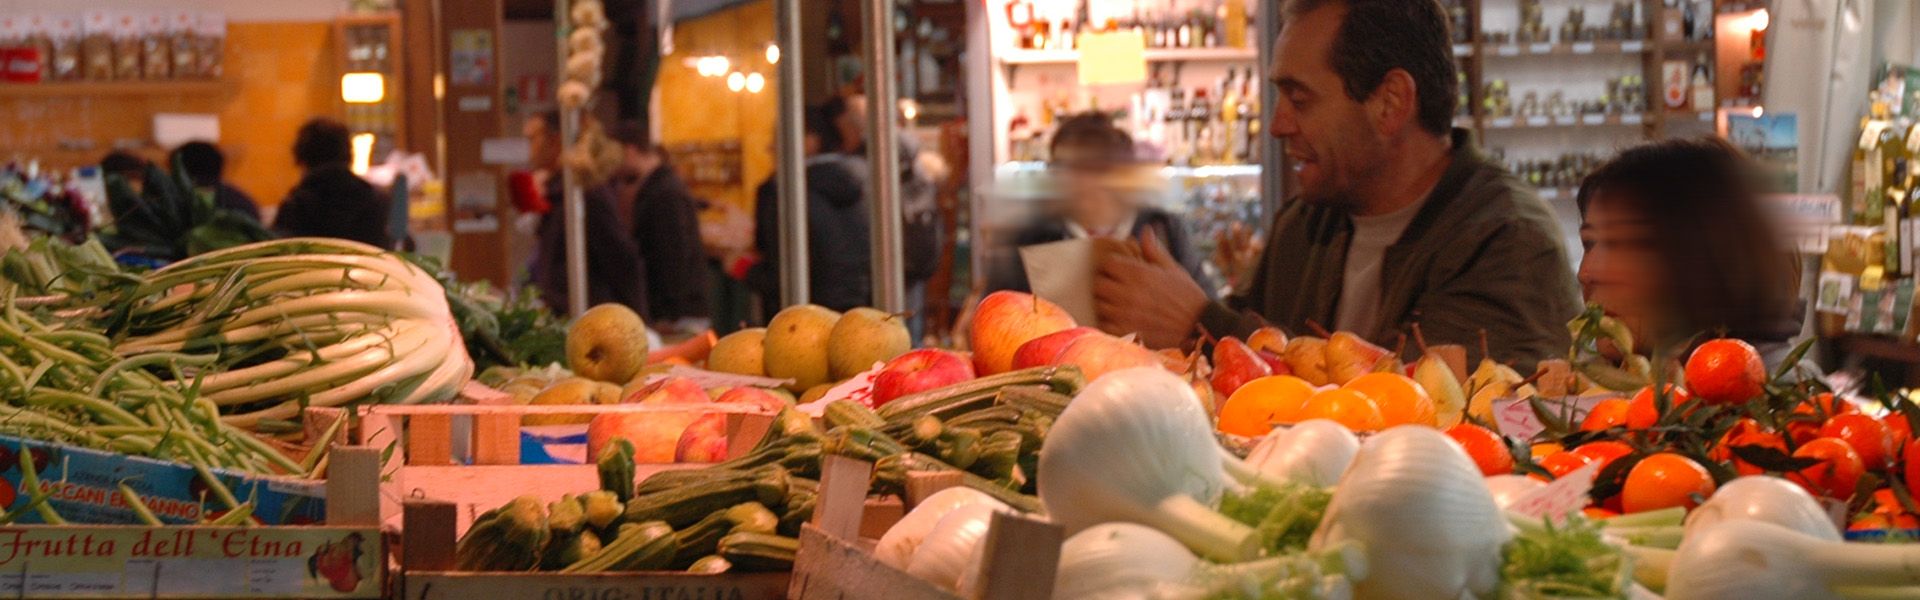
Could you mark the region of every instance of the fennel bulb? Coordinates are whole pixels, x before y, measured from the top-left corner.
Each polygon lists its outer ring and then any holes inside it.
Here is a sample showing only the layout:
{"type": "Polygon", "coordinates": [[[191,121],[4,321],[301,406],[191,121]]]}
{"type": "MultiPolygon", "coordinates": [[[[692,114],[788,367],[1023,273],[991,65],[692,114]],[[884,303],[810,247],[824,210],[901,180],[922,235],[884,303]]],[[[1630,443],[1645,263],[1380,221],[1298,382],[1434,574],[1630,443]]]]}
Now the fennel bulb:
{"type": "Polygon", "coordinates": [[[1771,523],[1826,541],[1842,541],[1842,535],[1827,513],[1805,489],[1786,480],[1771,476],[1754,475],[1736,478],[1721,488],[1685,518],[1685,535],[1690,537],[1699,531],[1718,523],[1729,521],[1757,521],[1771,523]]]}
{"type": "Polygon", "coordinates": [[[915,552],[926,537],[942,518],[959,508],[974,504],[987,504],[1001,508],[1007,508],[1005,504],[980,491],[964,486],[957,486],[942,490],[928,497],[888,530],[880,539],[874,551],[875,558],[884,564],[903,570],[907,569],[915,552]]]}
{"type": "Polygon", "coordinates": [[[1503,546],[1512,535],[1505,518],[1481,479],[1480,471],[1457,443],[1441,432],[1425,426],[1405,425],[1388,429],[1366,441],[1333,494],[1326,518],[1315,533],[1309,548],[1320,550],[1348,540],[1363,545],[1371,576],[1355,582],[1355,598],[1451,600],[1469,595],[1486,597],[1499,585],[1503,546]]]}
{"type": "Polygon", "coordinates": [[[1667,577],[1667,598],[1674,600],[1815,600],[1854,597],[1914,597],[1920,583],[1920,544],[1867,544],[1823,540],[1770,522],[1729,520],[1703,526],[1697,531],[1690,531],[1674,556],[1667,577]]]}
{"type": "Polygon", "coordinates": [[[1179,377],[1155,366],[1114,371],[1092,382],[1056,420],[1040,452],[1037,471],[1039,495],[1049,514],[1071,536],[1101,523],[1123,521],[1144,524],[1172,535],[1203,556],[1224,562],[1252,558],[1258,543],[1251,528],[1217,512],[1214,507],[1228,485],[1220,449],[1213,438],[1212,427],[1193,390],[1179,377]]]}
{"type": "Polygon", "coordinates": [[[1248,456],[1247,463],[1264,474],[1284,480],[1301,482],[1320,487],[1329,487],[1335,484],[1351,462],[1359,447],[1358,438],[1346,427],[1329,419],[1309,419],[1285,429],[1276,429],[1261,440],[1248,456]]]}
{"type": "Polygon", "coordinates": [[[1350,578],[1366,575],[1366,561],[1356,544],[1340,544],[1319,552],[1304,551],[1235,564],[1216,564],[1196,558],[1181,542],[1156,529],[1132,523],[1110,523],[1094,526],[1068,539],[1062,548],[1053,596],[1054,600],[1190,600],[1236,598],[1261,598],[1336,599],[1350,596],[1350,578]]]}
{"type": "Polygon", "coordinates": [[[940,518],[913,553],[906,569],[908,573],[949,590],[958,590],[962,576],[968,572],[968,565],[976,559],[976,547],[982,544],[993,514],[997,512],[1011,512],[1010,508],[997,502],[967,504],[956,508],[940,518]]]}

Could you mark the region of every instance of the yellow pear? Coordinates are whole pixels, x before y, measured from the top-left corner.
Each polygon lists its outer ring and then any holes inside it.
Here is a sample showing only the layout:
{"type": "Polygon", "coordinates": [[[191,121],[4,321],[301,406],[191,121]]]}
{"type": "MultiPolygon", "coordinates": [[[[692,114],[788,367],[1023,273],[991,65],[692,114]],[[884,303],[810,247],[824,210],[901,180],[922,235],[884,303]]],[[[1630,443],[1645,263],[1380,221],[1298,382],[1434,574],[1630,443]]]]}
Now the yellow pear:
{"type": "Polygon", "coordinates": [[[764,343],[767,333],[766,328],[748,328],[728,334],[717,342],[708,357],[706,368],[711,371],[754,376],[766,376],[764,360],[764,343]]]}
{"type": "Polygon", "coordinates": [[[1436,419],[1436,426],[1444,430],[1458,423],[1462,417],[1467,404],[1467,398],[1461,385],[1447,361],[1442,355],[1428,352],[1415,364],[1413,378],[1428,394],[1434,402],[1436,419]]]}
{"type": "MultiPolygon", "coordinates": [[[[533,397],[529,404],[539,406],[606,404],[619,403],[622,387],[607,383],[575,377],[562,380],[533,397]]],[[[522,425],[586,424],[592,420],[593,414],[577,415],[527,415],[522,418],[522,425]]]]}
{"type": "Polygon", "coordinates": [[[1342,385],[1360,376],[1374,371],[1379,364],[1393,355],[1388,350],[1373,344],[1352,333],[1343,331],[1334,333],[1327,341],[1325,349],[1325,357],[1328,374],[1332,383],[1342,385]]]}
{"type": "Polygon", "coordinates": [[[566,352],[570,368],[576,375],[597,381],[626,382],[644,366],[649,348],[646,325],[639,315],[624,305],[609,303],[595,306],[579,317],[569,328],[566,340],[566,352]]]}
{"type": "Polygon", "coordinates": [[[786,387],[792,391],[804,391],[829,381],[831,376],[827,345],[832,329],[840,318],[840,313],[811,304],[789,307],[779,312],[770,323],[763,341],[764,365],[769,377],[793,380],[786,387]]]}
{"type": "Polygon", "coordinates": [[[1319,337],[1303,336],[1293,338],[1287,342],[1283,358],[1294,375],[1316,386],[1322,386],[1331,383],[1327,367],[1325,349],[1328,341],[1319,337]]]}
{"type": "Polygon", "coordinates": [[[910,334],[902,318],[873,308],[859,307],[845,312],[833,327],[829,335],[827,349],[831,377],[836,380],[850,378],[873,368],[875,363],[883,363],[911,350],[910,334]]]}

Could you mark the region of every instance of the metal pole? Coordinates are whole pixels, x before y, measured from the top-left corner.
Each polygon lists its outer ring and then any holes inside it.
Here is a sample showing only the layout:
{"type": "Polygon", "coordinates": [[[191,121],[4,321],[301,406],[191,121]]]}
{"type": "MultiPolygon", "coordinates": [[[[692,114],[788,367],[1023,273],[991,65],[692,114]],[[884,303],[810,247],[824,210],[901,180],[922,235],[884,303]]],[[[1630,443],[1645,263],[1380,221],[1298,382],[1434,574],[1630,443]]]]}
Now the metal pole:
{"type": "Polygon", "coordinates": [[[1289,170],[1282,143],[1270,134],[1271,118],[1280,99],[1277,87],[1268,82],[1268,76],[1275,61],[1273,44],[1282,26],[1278,3],[1262,3],[1255,16],[1258,36],[1248,42],[1257,44],[1258,90],[1260,97],[1260,107],[1264,114],[1256,115],[1263,129],[1253,143],[1258,145],[1261,170],[1261,202],[1263,209],[1261,220],[1253,225],[1258,228],[1267,226],[1286,199],[1286,174],[1289,170]]]}
{"type": "Polygon", "coordinates": [[[804,144],[804,94],[802,82],[802,51],[800,0],[776,0],[776,36],[780,54],[778,66],[778,103],[780,114],[777,134],[779,150],[776,172],[778,196],[779,267],[783,307],[808,303],[810,299],[809,256],[806,183],[805,178],[806,160],[804,144]]]}
{"type": "MultiPolygon", "coordinates": [[[[564,230],[569,313],[576,318],[588,310],[588,293],[585,221],[583,196],[573,172],[563,161],[559,174],[562,178],[564,230]]],[[[564,72],[569,51],[568,36],[569,32],[568,17],[570,13],[568,0],[554,0],[554,19],[556,31],[557,72],[564,72]]],[[[576,109],[562,109],[560,137],[563,149],[571,148],[580,131],[580,111],[576,109]]]]}
{"type": "Polygon", "coordinates": [[[862,3],[867,45],[866,89],[869,121],[867,147],[872,171],[871,182],[872,216],[871,220],[872,244],[871,264],[875,307],[892,314],[906,310],[901,234],[902,220],[899,195],[900,171],[895,123],[898,104],[895,87],[894,0],[866,0],[862,3]]]}

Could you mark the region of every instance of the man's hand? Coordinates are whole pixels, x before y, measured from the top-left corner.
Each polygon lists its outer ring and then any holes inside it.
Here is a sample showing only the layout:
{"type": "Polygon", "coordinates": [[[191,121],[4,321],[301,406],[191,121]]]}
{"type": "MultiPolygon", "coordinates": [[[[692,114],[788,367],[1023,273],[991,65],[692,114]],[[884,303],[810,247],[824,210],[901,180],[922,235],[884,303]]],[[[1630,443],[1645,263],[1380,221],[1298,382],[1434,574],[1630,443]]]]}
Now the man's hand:
{"type": "Polygon", "coordinates": [[[1197,321],[1208,302],[1206,294],[1168,251],[1150,228],[1141,235],[1142,257],[1134,257],[1109,252],[1101,262],[1094,289],[1101,329],[1117,335],[1137,333],[1141,342],[1150,348],[1181,348],[1192,335],[1197,321]]]}

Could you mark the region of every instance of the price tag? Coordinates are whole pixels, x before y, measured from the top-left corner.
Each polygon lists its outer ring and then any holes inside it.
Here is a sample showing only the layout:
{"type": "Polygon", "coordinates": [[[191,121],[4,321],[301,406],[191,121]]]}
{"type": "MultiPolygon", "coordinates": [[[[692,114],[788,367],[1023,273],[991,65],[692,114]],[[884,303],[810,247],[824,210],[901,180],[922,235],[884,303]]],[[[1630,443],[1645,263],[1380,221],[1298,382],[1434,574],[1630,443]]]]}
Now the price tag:
{"type": "Polygon", "coordinates": [[[1516,45],[1509,44],[1500,46],[1497,48],[1496,53],[1501,56],[1517,56],[1521,49],[1516,45]]]}
{"type": "Polygon", "coordinates": [[[1529,52],[1535,54],[1544,54],[1551,53],[1553,46],[1551,43],[1535,43],[1529,46],[1529,52]]]}
{"type": "Polygon", "coordinates": [[[1620,118],[1620,122],[1624,124],[1634,125],[1643,123],[1644,117],[1643,115],[1637,113],[1633,114],[1622,115],[1620,118]]]}
{"type": "Polygon", "coordinates": [[[1601,463],[1596,461],[1587,464],[1555,480],[1547,485],[1527,493],[1511,503],[1506,510],[1511,513],[1537,519],[1544,517],[1552,518],[1556,524],[1564,521],[1567,515],[1580,512],[1589,502],[1588,496],[1601,463]]]}
{"type": "Polygon", "coordinates": [[[1571,50],[1573,54],[1583,55],[1588,54],[1593,54],[1595,50],[1595,44],[1591,42],[1579,42],[1571,45],[1571,50]]]}
{"type": "Polygon", "coordinates": [[[1575,124],[1577,121],[1575,117],[1571,116],[1559,116],[1554,118],[1555,124],[1565,126],[1575,124]]]}
{"type": "Polygon", "coordinates": [[[1551,121],[1547,116],[1534,116],[1527,118],[1526,124],[1531,127],[1540,127],[1548,125],[1551,121]]]}
{"type": "Polygon", "coordinates": [[[1492,119],[1489,122],[1489,127],[1496,128],[1508,128],[1513,127],[1515,123],[1515,119],[1511,117],[1501,117],[1492,119]]]}
{"type": "Polygon", "coordinates": [[[1644,49],[1644,42],[1635,40],[1637,41],[1626,41],[1621,44],[1621,52],[1632,53],[1642,52],[1644,49]]]}
{"type": "Polygon", "coordinates": [[[1605,123],[1605,116],[1598,114],[1589,114],[1581,116],[1581,122],[1587,125],[1599,125],[1605,123]]]}
{"type": "Polygon", "coordinates": [[[1452,48],[1453,54],[1456,56],[1465,56],[1471,54],[1471,47],[1467,44],[1454,44],[1452,48]]]}

